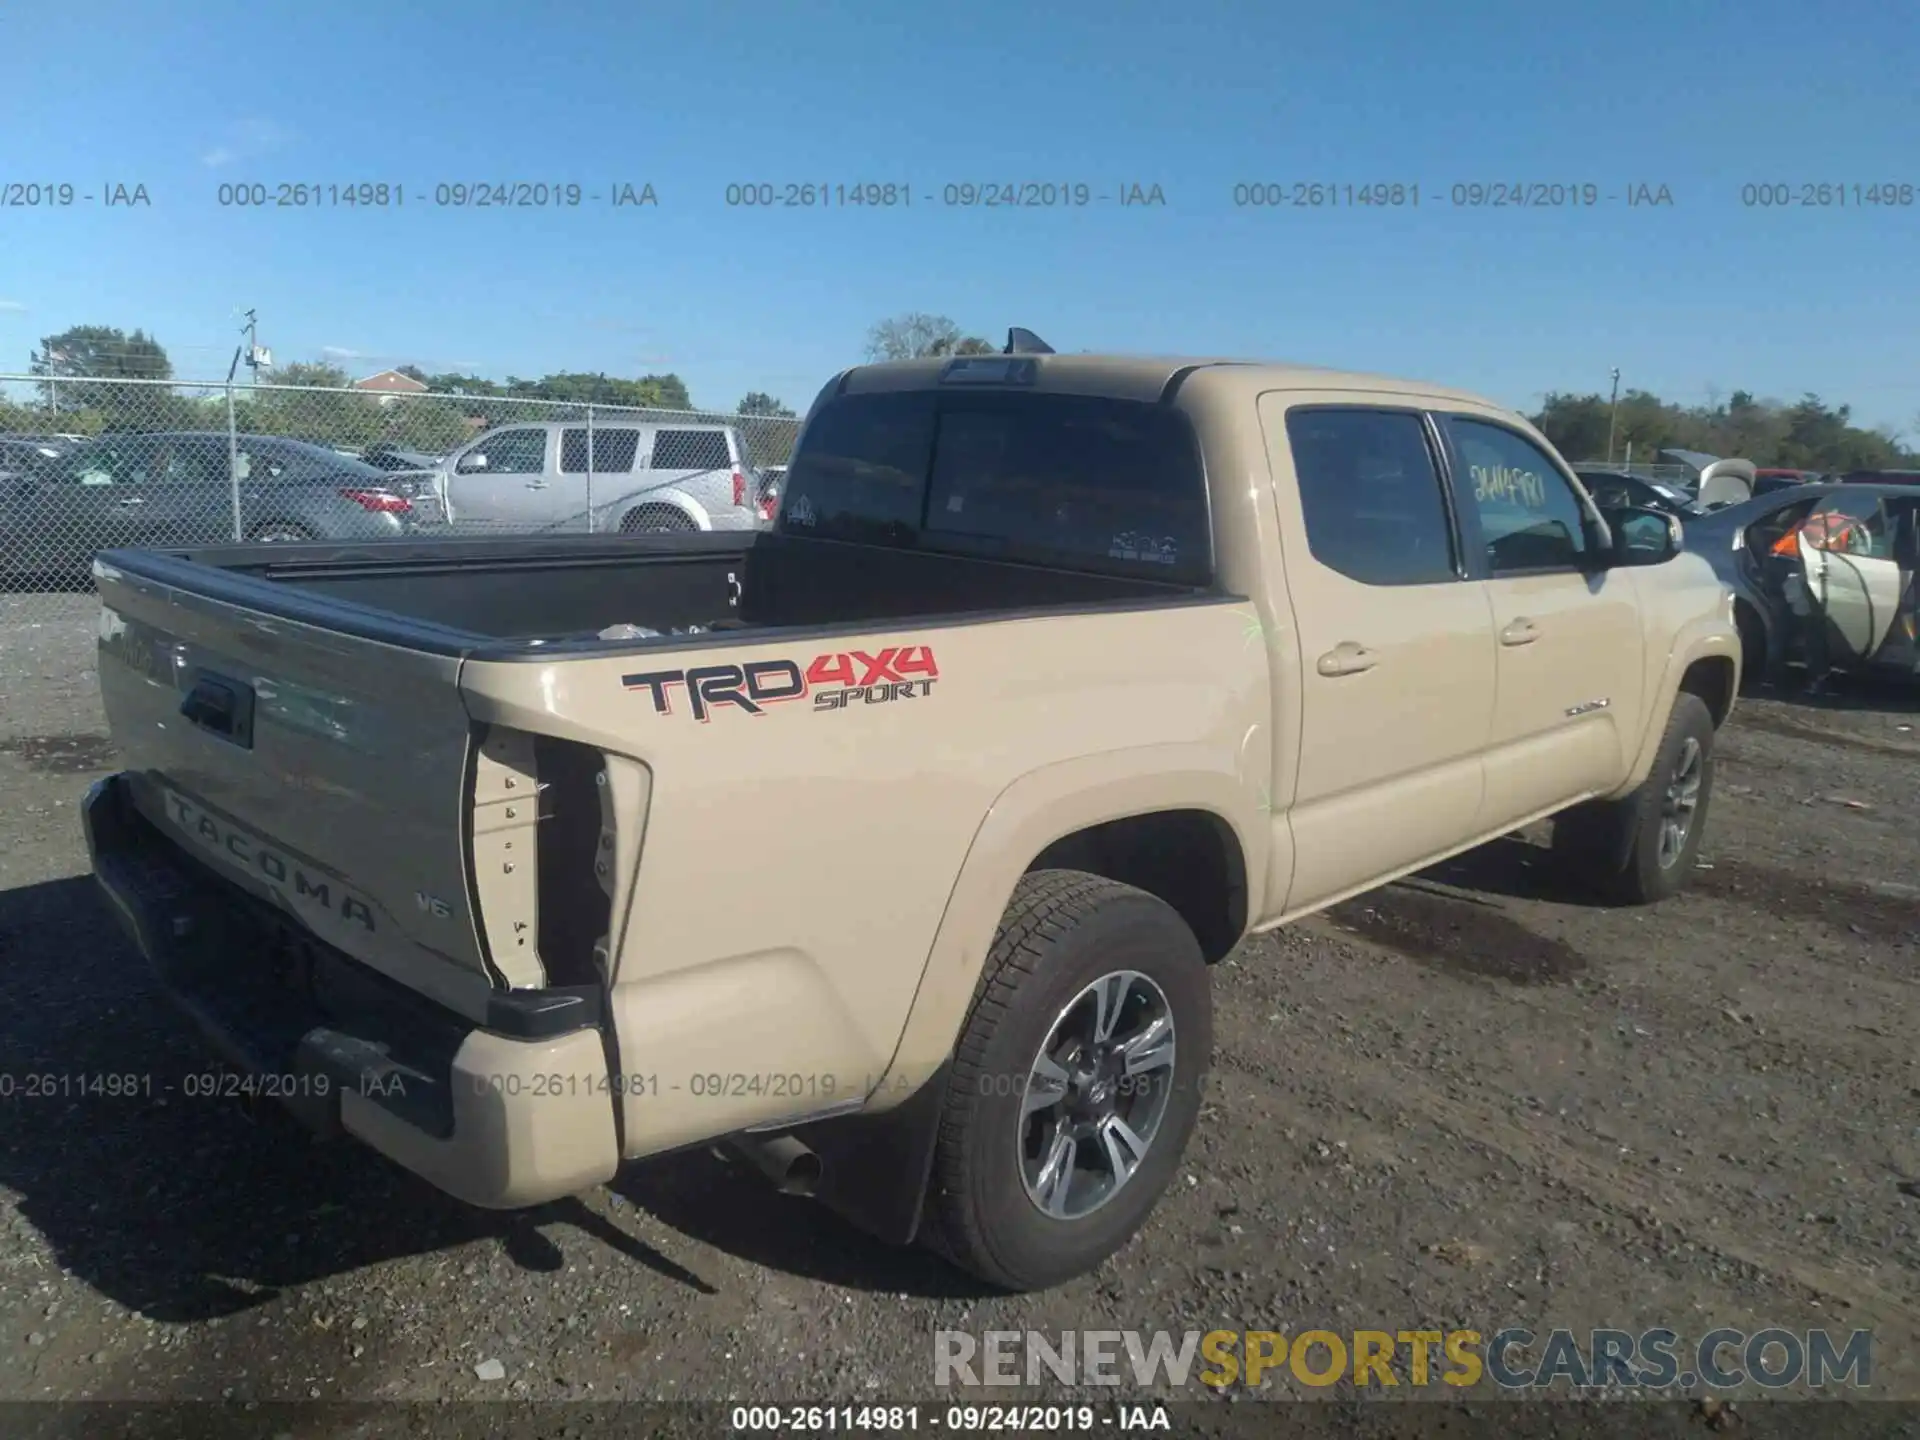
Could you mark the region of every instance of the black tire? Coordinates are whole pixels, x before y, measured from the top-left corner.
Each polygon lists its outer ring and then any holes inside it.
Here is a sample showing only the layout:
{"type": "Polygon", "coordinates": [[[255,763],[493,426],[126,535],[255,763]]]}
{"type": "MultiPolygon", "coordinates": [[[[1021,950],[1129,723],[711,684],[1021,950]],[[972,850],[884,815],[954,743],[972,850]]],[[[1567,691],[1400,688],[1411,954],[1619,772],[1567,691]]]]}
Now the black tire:
{"type": "Polygon", "coordinates": [[[1168,904],[1145,892],[1092,874],[1045,869],[1023,876],[1001,923],[954,1053],[951,1082],[939,1126],[928,1217],[930,1241],[955,1264],[991,1285],[1013,1291],[1040,1289],[1085,1274],[1116,1252],[1137,1232],[1175,1174],[1199,1111],[1212,1051],[1210,976],[1194,932],[1168,904]],[[1075,998],[1104,977],[1130,972],[1151,982],[1136,993],[1145,1002],[1156,991],[1172,1024],[1172,1056],[1164,1077],[1165,1099],[1136,1168],[1088,1213],[1060,1219],[1043,1211],[1023,1175],[1023,1101],[1036,1057],[1075,998]]]}
{"type": "Polygon", "coordinates": [[[1600,897],[1620,905],[1646,905],[1666,899],[1683,889],[1691,878],[1706,825],[1712,788],[1714,724],[1706,703],[1694,694],[1683,692],[1677,696],[1651,771],[1639,788],[1619,801],[1590,803],[1565,811],[1554,823],[1553,850],[1573,878],[1600,897]],[[1691,766],[1694,799],[1681,844],[1663,846],[1673,788],[1685,782],[1682,771],[1691,766]]]}
{"type": "Polygon", "coordinates": [[[665,505],[642,505],[624,515],[620,523],[620,533],[666,533],[694,531],[697,527],[693,520],[676,507],[665,505]]]}

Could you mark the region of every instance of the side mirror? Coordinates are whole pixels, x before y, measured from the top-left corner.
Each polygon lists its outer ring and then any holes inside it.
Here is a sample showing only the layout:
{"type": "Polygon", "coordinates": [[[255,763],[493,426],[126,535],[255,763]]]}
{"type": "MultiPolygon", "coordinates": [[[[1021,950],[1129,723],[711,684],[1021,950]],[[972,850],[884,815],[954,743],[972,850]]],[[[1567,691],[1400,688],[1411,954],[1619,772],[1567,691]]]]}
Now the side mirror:
{"type": "Polygon", "coordinates": [[[1649,507],[1632,506],[1611,508],[1602,512],[1612,534],[1612,546],[1606,561],[1610,566],[1643,566],[1663,564],[1672,559],[1684,548],[1685,534],[1680,518],[1667,512],[1649,507]]]}
{"type": "Polygon", "coordinates": [[[465,474],[485,470],[488,466],[488,460],[484,452],[471,452],[462,456],[455,465],[456,473],[465,474]]]}

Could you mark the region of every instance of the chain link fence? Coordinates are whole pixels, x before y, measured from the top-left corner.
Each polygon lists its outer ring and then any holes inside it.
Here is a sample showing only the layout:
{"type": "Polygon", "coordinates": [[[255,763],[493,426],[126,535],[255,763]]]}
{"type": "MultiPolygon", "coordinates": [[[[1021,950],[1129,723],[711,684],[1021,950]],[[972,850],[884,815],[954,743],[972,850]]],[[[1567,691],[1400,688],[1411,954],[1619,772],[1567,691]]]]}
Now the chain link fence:
{"type": "Polygon", "coordinates": [[[753,529],[765,523],[801,422],[792,416],[680,411],[478,395],[0,374],[0,587],[11,619],[73,608],[62,597],[90,589],[91,558],[99,549],[269,541],[429,538],[477,533],[534,534],[753,529]]]}

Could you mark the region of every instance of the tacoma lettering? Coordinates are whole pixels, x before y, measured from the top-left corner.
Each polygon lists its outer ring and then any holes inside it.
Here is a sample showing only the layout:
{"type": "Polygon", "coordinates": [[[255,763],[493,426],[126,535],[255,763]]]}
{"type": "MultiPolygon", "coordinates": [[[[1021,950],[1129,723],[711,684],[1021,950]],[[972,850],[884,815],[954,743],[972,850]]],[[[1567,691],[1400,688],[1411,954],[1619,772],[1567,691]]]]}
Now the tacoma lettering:
{"type": "Polygon", "coordinates": [[[278,890],[292,886],[292,900],[301,908],[319,908],[343,922],[358,924],[370,934],[377,929],[371,906],[351,895],[343,894],[335,905],[329,880],[315,878],[277,852],[260,845],[243,832],[224,826],[178,795],[167,796],[172,815],[182,830],[261,876],[278,890]]]}

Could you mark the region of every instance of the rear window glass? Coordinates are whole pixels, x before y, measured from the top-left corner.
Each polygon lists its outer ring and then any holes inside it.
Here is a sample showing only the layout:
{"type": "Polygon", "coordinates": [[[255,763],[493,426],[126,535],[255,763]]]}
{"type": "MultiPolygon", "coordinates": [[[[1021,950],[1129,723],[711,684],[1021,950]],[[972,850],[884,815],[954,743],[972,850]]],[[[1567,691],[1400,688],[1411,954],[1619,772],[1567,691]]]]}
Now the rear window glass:
{"type": "Polygon", "coordinates": [[[789,475],[781,528],[829,538],[920,543],[930,548],[1141,574],[1186,583],[1209,583],[1212,561],[1206,486],[1195,437],[1182,413],[1154,404],[1058,394],[1004,393],[949,396],[914,392],[846,397],[831,402],[809,423],[789,475]]]}
{"type": "Polygon", "coordinates": [[[661,430],[656,433],[651,463],[653,469],[690,470],[723,470],[731,468],[732,461],[725,433],[719,430],[661,430]]]}

